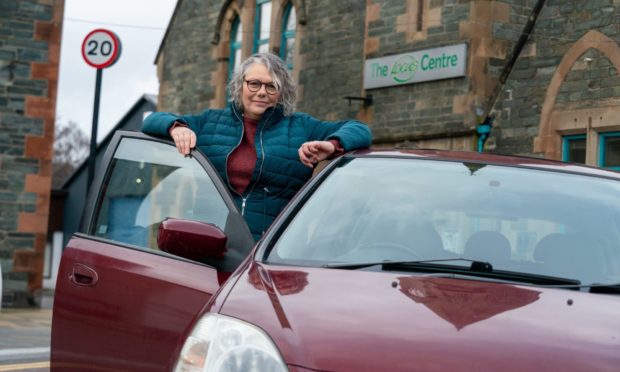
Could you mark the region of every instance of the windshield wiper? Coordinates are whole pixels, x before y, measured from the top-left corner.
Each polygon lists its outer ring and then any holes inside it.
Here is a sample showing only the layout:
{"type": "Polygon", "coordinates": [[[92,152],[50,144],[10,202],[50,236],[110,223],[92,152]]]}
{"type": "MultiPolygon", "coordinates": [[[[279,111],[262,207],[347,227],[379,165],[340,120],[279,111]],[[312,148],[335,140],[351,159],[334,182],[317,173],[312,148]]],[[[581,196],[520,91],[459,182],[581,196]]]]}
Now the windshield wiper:
{"type": "Polygon", "coordinates": [[[349,269],[353,270],[358,269],[381,265],[402,265],[423,264],[430,263],[434,267],[437,262],[451,262],[458,261],[471,263],[470,270],[472,267],[477,271],[481,270],[486,271],[492,271],[493,269],[491,264],[484,261],[480,261],[464,258],[446,258],[444,259],[416,260],[407,260],[395,261],[389,260],[365,262],[353,263],[327,263],[321,267],[328,268],[349,269]]]}
{"type": "Polygon", "coordinates": [[[620,283],[602,284],[596,283],[592,283],[594,284],[584,285],[580,287],[589,288],[589,293],[610,294],[620,294],[620,283]]]}
{"type": "Polygon", "coordinates": [[[481,278],[498,279],[511,282],[524,283],[545,286],[554,286],[563,287],[571,289],[578,289],[581,283],[579,280],[567,278],[528,273],[500,270],[493,269],[492,263],[464,258],[448,258],[444,259],[440,259],[409,261],[382,261],[359,263],[335,263],[322,265],[326,268],[332,268],[356,270],[376,266],[381,266],[381,270],[387,271],[392,270],[398,270],[438,274],[436,273],[459,274],[465,276],[473,276],[481,278]],[[447,262],[467,262],[471,264],[469,266],[444,264],[447,262]]]}

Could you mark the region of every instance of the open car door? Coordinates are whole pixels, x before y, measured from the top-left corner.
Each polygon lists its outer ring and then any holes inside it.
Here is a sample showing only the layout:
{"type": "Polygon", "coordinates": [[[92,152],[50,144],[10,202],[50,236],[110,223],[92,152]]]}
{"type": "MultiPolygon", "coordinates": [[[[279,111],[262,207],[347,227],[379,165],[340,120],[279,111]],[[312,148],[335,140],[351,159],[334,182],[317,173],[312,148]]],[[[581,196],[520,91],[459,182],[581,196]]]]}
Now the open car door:
{"type": "Polygon", "coordinates": [[[254,242],[249,230],[222,181],[207,159],[195,150],[190,157],[181,156],[172,142],[133,132],[118,131],[114,136],[102,162],[108,168],[98,170],[90,191],[84,214],[83,231],[73,236],[65,248],[60,266],[56,285],[52,323],[51,366],[52,370],[170,370],[197,315],[228,276],[250,252],[254,242]],[[200,239],[200,232],[189,231],[191,239],[174,240],[174,234],[167,234],[166,248],[161,246],[163,225],[170,221],[169,226],[181,226],[181,230],[201,225],[222,235],[217,239],[200,239]],[[193,254],[180,256],[173,254],[176,248],[190,249],[193,254]],[[195,246],[176,247],[182,243],[195,246]]]}

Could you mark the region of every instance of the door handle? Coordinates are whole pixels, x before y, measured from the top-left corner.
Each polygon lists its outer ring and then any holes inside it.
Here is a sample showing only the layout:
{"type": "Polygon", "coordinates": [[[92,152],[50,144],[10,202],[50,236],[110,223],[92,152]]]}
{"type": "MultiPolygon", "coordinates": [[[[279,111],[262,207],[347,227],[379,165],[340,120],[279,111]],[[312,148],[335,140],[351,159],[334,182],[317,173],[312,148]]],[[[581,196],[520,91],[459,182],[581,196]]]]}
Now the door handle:
{"type": "Polygon", "coordinates": [[[98,276],[97,272],[93,269],[83,264],[75,263],[73,266],[72,271],[70,275],[70,279],[74,284],[82,286],[94,286],[98,281],[98,276]]]}

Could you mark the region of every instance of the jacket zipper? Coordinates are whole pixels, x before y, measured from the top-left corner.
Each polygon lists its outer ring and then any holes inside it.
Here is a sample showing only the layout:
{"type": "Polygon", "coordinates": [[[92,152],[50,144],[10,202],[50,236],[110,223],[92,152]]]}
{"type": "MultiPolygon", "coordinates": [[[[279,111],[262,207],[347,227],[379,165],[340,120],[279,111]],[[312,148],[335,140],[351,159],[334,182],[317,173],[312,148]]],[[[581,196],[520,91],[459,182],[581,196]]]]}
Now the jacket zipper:
{"type": "MultiPolygon", "coordinates": [[[[262,174],[262,170],[265,158],[263,142],[263,135],[264,129],[267,125],[269,120],[273,114],[274,111],[272,110],[269,116],[265,121],[263,127],[260,132],[260,142],[262,159],[258,177],[248,192],[243,195],[237,191],[231,186],[228,175],[227,176],[227,183],[230,190],[231,190],[242,198],[241,215],[244,216],[246,202],[249,196],[258,182],[262,174]]],[[[230,155],[241,143],[243,139],[244,133],[244,123],[242,118],[238,114],[234,106],[232,109],[236,117],[241,121],[242,127],[242,134],[236,146],[227,154],[225,163],[226,171],[227,173],[228,165],[228,160],[230,155]]]]}
{"type": "Polygon", "coordinates": [[[242,202],[241,215],[244,215],[244,211],[246,202],[246,198],[244,198],[242,194],[232,187],[228,175],[228,162],[230,154],[240,145],[243,139],[244,135],[244,124],[242,118],[240,118],[234,106],[231,107],[231,108],[235,115],[240,121],[242,126],[242,133],[237,144],[233,148],[226,156],[225,167],[226,178],[227,184],[230,190],[238,195],[242,198],[242,202]]]}
{"type": "Polygon", "coordinates": [[[259,180],[261,176],[265,158],[264,148],[263,143],[263,136],[264,130],[267,125],[270,118],[274,111],[272,111],[260,130],[259,139],[261,151],[261,164],[259,169],[259,173],[255,181],[252,185],[248,192],[245,193],[245,197],[242,196],[242,216],[244,212],[245,204],[247,199],[254,189],[259,180]]]}

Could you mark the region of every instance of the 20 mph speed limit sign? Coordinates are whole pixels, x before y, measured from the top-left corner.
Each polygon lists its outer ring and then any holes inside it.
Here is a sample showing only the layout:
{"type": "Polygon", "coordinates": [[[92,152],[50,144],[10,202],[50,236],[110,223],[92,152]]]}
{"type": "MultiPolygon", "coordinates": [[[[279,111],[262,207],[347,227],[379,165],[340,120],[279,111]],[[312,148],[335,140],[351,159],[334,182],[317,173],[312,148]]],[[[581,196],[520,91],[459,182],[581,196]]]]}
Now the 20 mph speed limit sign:
{"type": "Polygon", "coordinates": [[[121,46],[120,40],[116,34],[111,31],[104,29],[97,29],[90,32],[85,38],[82,45],[82,55],[87,64],[95,68],[100,69],[108,67],[114,64],[120,56],[121,46]]]}
{"type": "Polygon", "coordinates": [[[97,128],[98,126],[99,107],[101,84],[103,69],[112,65],[118,60],[121,50],[121,45],[120,40],[116,34],[111,31],[104,29],[95,29],[86,36],[82,44],[81,52],[86,63],[96,69],[95,93],[90,150],[88,161],[88,171],[87,188],[90,188],[94,176],[95,170],[97,128]]]}

